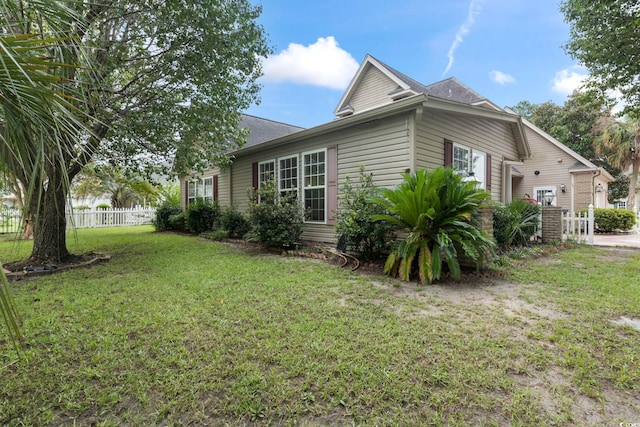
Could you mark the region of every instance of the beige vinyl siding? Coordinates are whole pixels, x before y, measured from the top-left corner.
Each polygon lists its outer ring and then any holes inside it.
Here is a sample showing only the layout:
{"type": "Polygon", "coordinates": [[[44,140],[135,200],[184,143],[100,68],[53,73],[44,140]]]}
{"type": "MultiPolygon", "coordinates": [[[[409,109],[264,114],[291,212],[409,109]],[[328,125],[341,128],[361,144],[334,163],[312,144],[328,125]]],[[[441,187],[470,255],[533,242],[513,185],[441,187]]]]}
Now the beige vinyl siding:
{"type": "Polygon", "coordinates": [[[585,208],[594,203],[593,194],[592,179],[593,175],[590,173],[578,173],[574,174],[574,182],[573,188],[574,196],[574,211],[578,211],[580,209],[585,208]]]}
{"type": "MultiPolygon", "coordinates": [[[[532,152],[532,157],[524,161],[524,165],[515,167],[525,175],[514,183],[513,194],[514,199],[524,197],[525,193],[535,197],[533,193],[533,187],[556,187],[556,198],[555,205],[567,209],[571,209],[571,194],[577,195],[576,183],[572,179],[570,168],[576,163],[576,159],[530,128],[526,127],[526,133],[532,152]],[[561,183],[566,185],[566,192],[562,193],[560,189],[561,183]],[[538,175],[534,174],[537,169],[540,173],[538,175]]],[[[591,173],[587,172],[590,180],[591,173]]]]}
{"type": "Polygon", "coordinates": [[[465,115],[445,114],[437,112],[426,111],[416,119],[416,168],[426,168],[431,170],[444,164],[444,139],[448,139],[470,148],[479,150],[491,156],[491,194],[493,200],[500,201],[502,190],[502,159],[515,160],[519,158],[511,126],[507,123],[491,119],[470,117],[465,115]]]}
{"type": "Polygon", "coordinates": [[[223,170],[217,172],[218,178],[218,202],[220,207],[225,207],[231,205],[230,173],[230,169],[227,168],[223,170]]]}
{"type": "MultiPolygon", "coordinates": [[[[348,173],[354,180],[358,177],[360,165],[364,165],[367,172],[372,172],[377,185],[392,186],[400,182],[401,175],[409,166],[408,114],[401,114],[328,134],[253,153],[249,156],[238,155],[231,166],[231,198],[242,211],[248,210],[247,190],[252,187],[252,163],[276,159],[294,154],[301,155],[301,153],[330,147],[337,146],[338,164],[338,186],[343,183],[348,173]]],[[[302,239],[326,242],[335,242],[335,226],[322,224],[305,224],[302,239]]],[[[303,162],[299,156],[299,168],[303,162]]]]}
{"type": "Polygon", "coordinates": [[[186,209],[188,193],[187,185],[188,179],[184,177],[179,178],[180,192],[180,207],[183,211],[184,210],[186,209]]]}
{"type": "Polygon", "coordinates": [[[366,173],[373,173],[373,178],[376,185],[390,187],[399,183],[402,179],[401,174],[410,168],[409,127],[409,114],[403,114],[362,125],[344,134],[342,140],[338,146],[338,180],[341,185],[348,175],[356,181],[362,164],[365,168],[366,173]]]}
{"type": "Polygon", "coordinates": [[[372,108],[391,103],[392,99],[387,95],[399,86],[377,68],[370,65],[358,88],[348,102],[352,107],[355,113],[361,112],[372,108]]]}

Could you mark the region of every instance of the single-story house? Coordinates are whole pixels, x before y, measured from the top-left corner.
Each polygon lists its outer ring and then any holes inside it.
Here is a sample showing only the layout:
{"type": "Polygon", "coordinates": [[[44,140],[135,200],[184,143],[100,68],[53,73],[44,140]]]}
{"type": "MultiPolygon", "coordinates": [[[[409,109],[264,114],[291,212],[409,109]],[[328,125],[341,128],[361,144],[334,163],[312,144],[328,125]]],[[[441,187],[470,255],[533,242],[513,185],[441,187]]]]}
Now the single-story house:
{"type": "Polygon", "coordinates": [[[542,196],[548,192],[552,192],[554,196],[551,204],[573,212],[586,208],[591,204],[596,208],[607,208],[608,184],[616,180],[610,173],[581,156],[527,120],[523,119],[526,133],[532,152],[531,157],[519,165],[513,167],[513,184],[512,193],[514,198],[532,198],[542,203],[542,196]]]}
{"type": "Polygon", "coordinates": [[[199,175],[181,178],[181,198],[183,207],[196,198],[203,196],[219,202],[222,207],[234,203],[241,211],[248,208],[247,189],[258,187],[269,177],[275,177],[280,191],[295,191],[303,206],[311,212],[305,223],[303,238],[310,241],[335,242],[335,213],[340,185],[348,176],[357,177],[361,164],[372,174],[376,185],[392,187],[402,181],[401,173],[412,172],[424,167],[431,169],[444,165],[456,167],[461,173],[474,176],[480,186],[489,192],[493,200],[507,202],[513,197],[512,190],[520,178],[514,168],[531,157],[527,128],[520,116],[502,109],[452,77],[426,87],[367,54],[335,110],[336,119],[328,123],[305,129],[244,115],[242,121],[253,123],[248,144],[233,153],[233,163],[225,169],[214,168],[199,175]]]}

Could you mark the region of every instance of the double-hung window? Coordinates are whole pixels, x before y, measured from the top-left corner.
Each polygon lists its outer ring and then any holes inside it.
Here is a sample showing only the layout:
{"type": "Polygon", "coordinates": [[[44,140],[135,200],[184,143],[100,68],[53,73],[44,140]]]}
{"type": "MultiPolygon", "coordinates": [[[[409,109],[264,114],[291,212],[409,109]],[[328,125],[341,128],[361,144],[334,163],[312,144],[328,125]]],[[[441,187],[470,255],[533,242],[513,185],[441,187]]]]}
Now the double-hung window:
{"type": "Polygon", "coordinates": [[[270,160],[268,161],[260,162],[258,165],[258,183],[260,188],[266,182],[275,180],[275,160],[270,160]]]}
{"type": "Polygon", "coordinates": [[[203,199],[211,203],[214,203],[213,177],[208,177],[206,178],[190,180],[188,184],[188,203],[190,204],[194,202],[198,199],[203,199]]]}
{"type": "Polygon", "coordinates": [[[288,157],[278,158],[278,190],[282,196],[289,196],[296,199],[298,188],[298,155],[294,155],[288,157]]]}
{"type": "Polygon", "coordinates": [[[478,183],[476,188],[485,188],[486,176],[486,153],[477,150],[473,150],[468,147],[455,143],[453,145],[453,165],[454,169],[465,176],[474,176],[478,183]]]}
{"type": "Polygon", "coordinates": [[[324,150],[303,153],[303,191],[304,207],[307,212],[307,222],[313,222],[326,223],[326,150],[324,150]]]}

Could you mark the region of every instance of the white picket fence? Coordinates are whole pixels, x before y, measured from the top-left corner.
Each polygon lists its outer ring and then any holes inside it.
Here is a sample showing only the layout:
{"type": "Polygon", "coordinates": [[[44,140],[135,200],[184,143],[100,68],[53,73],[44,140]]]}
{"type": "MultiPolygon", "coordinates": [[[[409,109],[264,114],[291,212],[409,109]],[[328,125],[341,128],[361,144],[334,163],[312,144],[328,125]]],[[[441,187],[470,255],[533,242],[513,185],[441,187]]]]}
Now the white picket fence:
{"type": "Polygon", "coordinates": [[[156,209],[152,207],[140,207],[135,208],[84,210],[76,210],[67,213],[67,228],[71,229],[106,227],[129,226],[150,224],[156,219],[156,209]]]}
{"type": "MultiPolygon", "coordinates": [[[[152,224],[156,217],[156,209],[152,207],[137,207],[139,208],[107,209],[85,210],[75,210],[67,212],[67,228],[71,229],[127,226],[152,224]]],[[[21,231],[21,211],[17,209],[5,209],[0,212],[0,234],[16,233],[21,231]]]]}
{"type": "Polygon", "coordinates": [[[594,245],[594,232],[595,228],[594,215],[594,210],[593,205],[589,205],[588,212],[567,212],[563,213],[563,234],[566,239],[570,239],[580,243],[585,243],[589,245],[594,245]]]}

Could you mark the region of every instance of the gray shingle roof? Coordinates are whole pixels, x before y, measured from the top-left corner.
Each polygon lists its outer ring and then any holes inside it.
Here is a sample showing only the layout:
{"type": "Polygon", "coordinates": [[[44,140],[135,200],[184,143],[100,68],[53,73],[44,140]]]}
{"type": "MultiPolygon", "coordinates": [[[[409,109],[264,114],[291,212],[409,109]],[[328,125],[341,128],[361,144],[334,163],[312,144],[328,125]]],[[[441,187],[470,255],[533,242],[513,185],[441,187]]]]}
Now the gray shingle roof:
{"type": "Polygon", "coordinates": [[[410,87],[410,89],[418,93],[423,93],[438,98],[468,104],[475,104],[484,101],[491,102],[485,97],[476,92],[453,77],[428,85],[424,85],[382,62],[375,59],[382,65],[392,74],[410,87]]]}
{"type": "Polygon", "coordinates": [[[242,114],[239,127],[242,129],[250,129],[250,132],[247,138],[247,144],[243,147],[250,147],[274,139],[304,130],[304,128],[279,122],[245,114],[242,114]]]}

